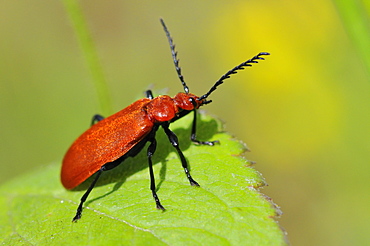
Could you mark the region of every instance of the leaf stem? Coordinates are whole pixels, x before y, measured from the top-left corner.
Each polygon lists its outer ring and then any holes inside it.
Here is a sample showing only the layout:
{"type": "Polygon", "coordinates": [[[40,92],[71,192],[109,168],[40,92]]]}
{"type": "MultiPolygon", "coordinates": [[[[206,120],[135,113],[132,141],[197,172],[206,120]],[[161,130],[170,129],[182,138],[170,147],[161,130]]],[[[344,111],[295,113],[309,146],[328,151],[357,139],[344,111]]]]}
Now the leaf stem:
{"type": "Polygon", "coordinates": [[[97,51],[90,33],[88,27],[81,9],[77,0],[63,0],[67,13],[68,13],[74,29],[81,49],[85,60],[87,64],[91,74],[92,80],[98,97],[101,113],[108,115],[112,113],[112,109],[109,92],[108,88],[100,61],[98,56],[97,51]]]}

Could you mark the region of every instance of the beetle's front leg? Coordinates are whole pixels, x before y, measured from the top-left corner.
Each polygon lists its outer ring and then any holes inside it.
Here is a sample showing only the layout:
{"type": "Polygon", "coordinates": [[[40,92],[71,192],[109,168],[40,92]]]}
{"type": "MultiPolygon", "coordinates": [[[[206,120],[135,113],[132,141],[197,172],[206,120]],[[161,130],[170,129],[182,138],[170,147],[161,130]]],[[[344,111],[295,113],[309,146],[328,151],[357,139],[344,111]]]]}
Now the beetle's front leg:
{"type": "Polygon", "coordinates": [[[213,141],[200,141],[196,139],[196,126],[197,116],[197,112],[194,108],[193,113],[194,111],[194,117],[192,127],[191,137],[191,141],[195,143],[195,144],[202,145],[206,145],[213,146],[217,143],[221,143],[217,140],[213,141]]]}

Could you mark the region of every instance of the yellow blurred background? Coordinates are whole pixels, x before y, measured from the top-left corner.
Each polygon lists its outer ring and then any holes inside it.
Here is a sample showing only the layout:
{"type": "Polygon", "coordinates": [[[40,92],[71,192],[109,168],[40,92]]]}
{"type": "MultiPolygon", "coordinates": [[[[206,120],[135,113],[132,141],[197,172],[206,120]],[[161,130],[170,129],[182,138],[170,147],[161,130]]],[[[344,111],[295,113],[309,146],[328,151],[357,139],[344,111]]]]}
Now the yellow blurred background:
{"type": "MultiPolygon", "coordinates": [[[[167,41],[158,18],[164,18],[177,46],[182,70],[191,92],[200,95],[206,92],[221,75],[236,65],[262,51],[272,53],[266,60],[235,75],[211,95],[213,103],[204,107],[206,111],[224,120],[228,131],[248,144],[251,150],[246,157],[257,162],[256,166],[270,185],[261,191],[271,197],[281,208],[284,214],[279,220],[282,227],[286,229],[291,245],[364,245],[369,242],[370,198],[369,192],[370,184],[370,73],[364,58],[370,57],[370,50],[361,53],[334,1],[235,1],[96,1],[79,1],[93,37],[109,88],[114,110],[118,111],[137,99],[150,85],[155,91],[166,87],[170,96],[182,90],[173,66],[167,41]]],[[[1,146],[0,183],[63,158],[64,153],[75,138],[89,126],[92,115],[100,112],[96,92],[92,85],[92,79],[62,1],[1,1],[0,40],[0,106],[1,110],[0,131],[1,146]]],[[[370,13],[370,5],[358,0],[352,2],[365,12],[370,13]]]]}

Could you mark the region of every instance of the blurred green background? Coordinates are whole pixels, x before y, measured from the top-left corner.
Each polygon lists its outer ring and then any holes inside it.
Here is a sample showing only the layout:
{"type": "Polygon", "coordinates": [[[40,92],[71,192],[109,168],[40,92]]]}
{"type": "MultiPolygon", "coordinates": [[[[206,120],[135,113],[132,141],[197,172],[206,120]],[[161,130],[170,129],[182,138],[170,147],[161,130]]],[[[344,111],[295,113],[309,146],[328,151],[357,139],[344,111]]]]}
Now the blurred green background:
{"type": "MultiPolygon", "coordinates": [[[[79,1],[93,37],[109,88],[114,111],[120,110],[138,98],[148,87],[157,90],[168,88],[168,94],[173,95],[182,90],[173,66],[167,41],[158,19],[164,17],[176,44],[182,69],[191,92],[200,95],[206,92],[223,73],[261,51],[271,52],[266,61],[249,68],[228,80],[211,96],[213,103],[203,108],[225,121],[227,130],[248,144],[251,150],[246,157],[257,162],[256,167],[264,176],[270,186],[261,190],[279,205],[284,213],[279,222],[287,231],[290,242],[294,245],[366,245],[369,241],[370,135],[369,22],[370,4],[363,1],[261,1],[116,1],[91,1],[79,1]]],[[[0,42],[0,106],[1,110],[0,131],[1,146],[0,183],[55,161],[60,161],[72,141],[89,126],[92,115],[96,113],[109,114],[113,112],[101,112],[90,74],[62,1],[35,1],[1,1],[0,42]]]]}

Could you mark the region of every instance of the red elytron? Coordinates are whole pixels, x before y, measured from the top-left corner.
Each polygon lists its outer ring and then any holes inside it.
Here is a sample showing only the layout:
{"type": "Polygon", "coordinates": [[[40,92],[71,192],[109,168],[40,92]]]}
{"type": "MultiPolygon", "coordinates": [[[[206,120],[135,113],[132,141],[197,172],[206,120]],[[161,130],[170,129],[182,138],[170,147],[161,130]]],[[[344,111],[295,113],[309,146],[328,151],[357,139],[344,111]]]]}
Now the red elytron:
{"type": "Polygon", "coordinates": [[[211,88],[207,93],[199,97],[190,93],[182,75],[173,42],[169,32],[162,18],[161,22],[169,42],[176,70],[185,92],[179,93],[174,97],[164,96],[153,97],[152,93],[149,89],[146,93],[147,98],[141,99],[133,103],[124,109],[107,118],[97,115],[93,116],[92,126],[77,139],[68,150],[63,160],[61,175],[61,179],[63,186],[67,189],[73,189],[79,185],[91,176],[96,173],[96,176],[85,193],[82,197],[73,221],[76,221],[81,218],[83,205],[94,186],[102,173],[115,167],[122,163],[128,157],[132,157],[138,154],[143,148],[147,142],[150,142],[147,153],[150,177],[150,188],[158,209],[164,210],[156,193],[155,182],[152,164],[152,156],[156,149],[156,142],[155,135],[160,125],[163,128],[169,140],[176,150],[179,156],[186,175],[191,185],[196,186],[200,186],[191,176],[187,167],[187,162],[182,152],[179,147],[179,143],[176,135],[169,128],[169,124],[179,119],[191,112],[194,112],[194,117],[191,135],[191,140],[197,144],[212,145],[218,141],[208,141],[204,142],[196,139],[196,110],[201,106],[210,103],[212,100],[206,100],[211,93],[226,79],[245,67],[264,59],[260,56],[269,55],[269,53],[262,52],[250,59],[233,68],[221,77],[211,88]]]}

